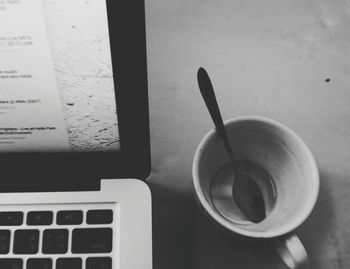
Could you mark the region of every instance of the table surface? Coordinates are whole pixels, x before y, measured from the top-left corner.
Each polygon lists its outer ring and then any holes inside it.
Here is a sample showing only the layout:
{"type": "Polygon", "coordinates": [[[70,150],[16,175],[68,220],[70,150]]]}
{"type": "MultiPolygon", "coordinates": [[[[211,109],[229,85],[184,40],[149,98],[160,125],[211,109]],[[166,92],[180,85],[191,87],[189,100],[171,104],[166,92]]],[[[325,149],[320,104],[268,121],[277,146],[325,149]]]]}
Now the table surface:
{"type": "Polygon", "coordinates": [[[253,1],[249,0],[146,0],[146,15],[151,135],[152,159],[152,173],[148,180],[153,193],[154,211],[154,268],[203,268],[285,268],[267,242],[258,243],[238,240],[219,230],[200,213],[194,198],[191,169],[194,152],[201,139],[213,126],[198,89],[196,75],[198,67],[203,66],[208,70],[215,88],[224,119],[245,115],[256,115],[274,119],[292,128],[306,141],[318,163],[321,184],[319,198],[314,210],[306,222],[296,230],[308,251],[310,258],[309,268],[325,269],[350,268],[350,154],[350,2],[339,0],[298,0],[294,1],[268,0],[253,1]]]}

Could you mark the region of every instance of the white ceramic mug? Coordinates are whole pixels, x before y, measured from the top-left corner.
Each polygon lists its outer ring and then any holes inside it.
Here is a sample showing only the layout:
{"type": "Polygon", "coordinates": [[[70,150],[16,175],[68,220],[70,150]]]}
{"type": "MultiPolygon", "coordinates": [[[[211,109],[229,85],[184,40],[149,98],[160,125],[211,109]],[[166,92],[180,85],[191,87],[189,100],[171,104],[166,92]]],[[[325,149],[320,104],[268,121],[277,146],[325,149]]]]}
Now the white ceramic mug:
{"type": "Polygon", "coordinates": [[[297,134],[287,127],[270,119],[259,117],[239,117],[224,122],[232,148],[237,159],[252,161],[266,170],[272,177],[276,193],[276,199],[274,205],[263,221],[259,223],[254,223],[246,220],[234,212],[229,212],[230,217],[220,211],[217,205],[213,203],[212,192],[213,180],[220,175],[219,170],[229,162],[227,153],[215,130],[211,130],[202,140],[196,151],[193,163],[193,182],[197,199],[208,215],[219,225],[236,234],[249,238],[273,240],[276,250],[285,263],[291,268],[298,268],[307,262],[308,257],[305,249],[297,236],[292,232],[309,216],[317,200],[319,189],[319,174],[315,160],[306,144],[297,134]]]}

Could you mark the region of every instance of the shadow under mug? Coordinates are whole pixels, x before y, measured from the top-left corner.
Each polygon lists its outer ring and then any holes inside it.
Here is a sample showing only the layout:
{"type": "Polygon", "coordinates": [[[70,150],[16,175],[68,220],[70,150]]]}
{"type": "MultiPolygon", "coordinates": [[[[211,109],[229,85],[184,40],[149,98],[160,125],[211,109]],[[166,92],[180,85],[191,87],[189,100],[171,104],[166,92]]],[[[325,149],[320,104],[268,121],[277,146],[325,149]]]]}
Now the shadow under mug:
{"type": "MultiPolygon", "coordinates": [[[[225,122],[225,127],[236,159],[250,161],[256,163],[269,173],[273,181],[276,194],[276,199],[274,205],[264,220],[259,223],[245,221],[237,215],[237,219],[229,218],[219,210],[213,201],[212,191],[213,179],[218,176],[218,171],[229,162],[227,153],[215,130],[211,130],[201,141],[195,153],[193,164],[193,181],[196,197],[204,211],[218,224],[230,231],[243,237],[257,239],[268,239],[273,241],[276,251],[289,268],[298,268],[307,262],[308,258],[306,251],[298,237],[293,232],[310,214],[314,207],[317,200],[319,189],[319,174],[315,160],[306,144],[297,134],[287,127],[271,119],[250,116],[234,118],[225,122]]],[[[225,191],[232,192],[232,185],[225,191]]]]}

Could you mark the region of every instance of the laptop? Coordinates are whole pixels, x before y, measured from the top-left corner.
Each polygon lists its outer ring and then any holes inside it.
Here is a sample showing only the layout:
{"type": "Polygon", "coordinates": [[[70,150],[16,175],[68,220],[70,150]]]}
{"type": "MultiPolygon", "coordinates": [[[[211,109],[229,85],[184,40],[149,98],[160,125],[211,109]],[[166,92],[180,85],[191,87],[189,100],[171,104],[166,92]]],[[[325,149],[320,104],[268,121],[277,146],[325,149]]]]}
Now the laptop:
{"type": "Polygon", "coordinates": [[[152,262],[151,193],[145,181],[150,172],[150,155],[144,7],[144,0],[130,1],[100,0],[25,0],[0,3],[0,212],[0,269],[151,269],[152,262]]]}

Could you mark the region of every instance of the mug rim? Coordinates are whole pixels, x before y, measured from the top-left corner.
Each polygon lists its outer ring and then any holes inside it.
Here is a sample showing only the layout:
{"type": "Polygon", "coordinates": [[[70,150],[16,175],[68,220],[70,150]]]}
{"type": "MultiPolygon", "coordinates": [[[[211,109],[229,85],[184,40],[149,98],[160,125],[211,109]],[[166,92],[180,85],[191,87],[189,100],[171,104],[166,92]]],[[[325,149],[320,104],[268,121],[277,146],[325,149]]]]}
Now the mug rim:
{"type": "Polygon", "coordinates": [[[311,213],[317,201],[320,187],[319,173],[315,159],[309,148],[303,139],[298,134],[288,127],[279,122],[276,121],[269,118],[258,116],[240,116],[223,121],[225,126],[244,121],[258,121],[272,125],[288,133],[298,144],[302,146],[306,153],[313,176],[312,176],[314,184],[314,191],[309,194],[309,203],[303,207],[303,210],[300,215],[289,223],[274,231],[266,231],[262,232],[243,229],[236,226],[226,219],[213,209],[203,194],[198,174],[199,166],[199,161],[202,155],[202,149],[206,147],[211,138],[217,135],[215,129],[210,130],[201,140],[195,152],[192,167],[192,180],[194,185],[195,193],[197,199],[210,217],[216,222],[227,229],[240,235],[241,235],[253,238],[274,238],[288,233],[294,230],[304,222],[311,213]]]}

